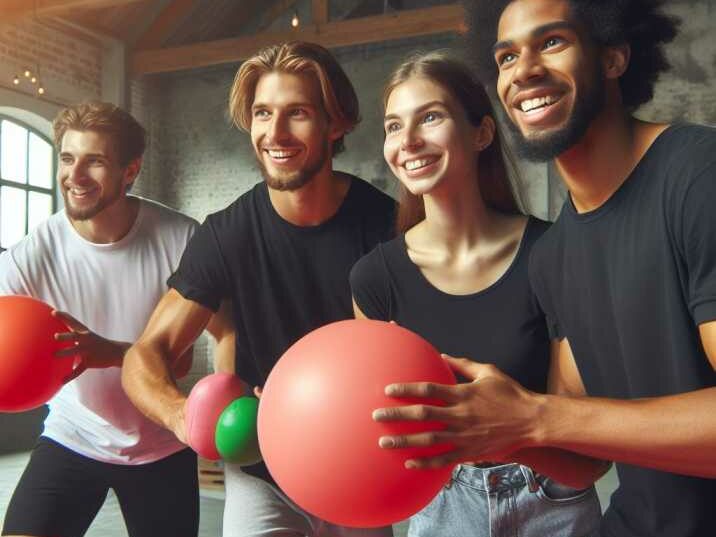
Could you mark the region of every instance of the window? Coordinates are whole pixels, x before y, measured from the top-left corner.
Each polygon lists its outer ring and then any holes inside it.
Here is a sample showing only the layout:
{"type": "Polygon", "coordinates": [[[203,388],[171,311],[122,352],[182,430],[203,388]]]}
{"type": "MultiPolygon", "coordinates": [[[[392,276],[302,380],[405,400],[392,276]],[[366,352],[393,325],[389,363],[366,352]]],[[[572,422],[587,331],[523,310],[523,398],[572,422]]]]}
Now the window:
{"type": "Polygon", "coordinates": [[[56,201],[54,193],[54,152],[51,143],[40,133],[18,121],[0,115],[0,250],[5,249],[17,242],[36,226],[52,214],[56,208],[56,201]]]}

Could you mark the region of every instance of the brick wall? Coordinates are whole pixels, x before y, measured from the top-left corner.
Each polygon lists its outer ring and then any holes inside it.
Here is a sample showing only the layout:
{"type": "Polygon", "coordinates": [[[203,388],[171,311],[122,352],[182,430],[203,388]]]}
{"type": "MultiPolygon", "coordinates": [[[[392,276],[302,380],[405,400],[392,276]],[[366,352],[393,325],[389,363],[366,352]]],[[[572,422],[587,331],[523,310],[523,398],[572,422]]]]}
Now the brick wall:
{"type": "Polygon", "coordinates": [[[88,99],[96,99],[101,98],[103,45],[98,41],[70,29],[57,29],[47,24],[29,21],[10,25],[0,25],[0,86],[27,94],[34,95],[32,88],[24,83],[14,88],[12,82],[13,77],[17,72],[21,77],[25,66],[35,73],[39,69],[41,79],[46,90],[44,100],[59,103],[75,102],[88,99]]]}

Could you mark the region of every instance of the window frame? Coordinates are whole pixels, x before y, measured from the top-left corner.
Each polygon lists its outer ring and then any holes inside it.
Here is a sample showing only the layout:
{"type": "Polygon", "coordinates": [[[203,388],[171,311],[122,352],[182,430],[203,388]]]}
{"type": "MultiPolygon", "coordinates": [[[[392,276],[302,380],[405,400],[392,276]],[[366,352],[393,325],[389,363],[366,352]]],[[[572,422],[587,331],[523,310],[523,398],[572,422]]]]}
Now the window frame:
{"type": "MultiPolygon", "coordinates": [[[[27,130],[27,146],[28,148],[25,165],[27,183],[22,183],[3,179],[0,174],[0,187],[4,186],[22,189],[25,193],[25,219],[24,226],[25,232],[23,238],[29,234],[29,193],[34,192],[51,196],[52,204],[52,214],[56,213],[58,209],[58,200],[56,184],[57,165],[56,152],[53,141],[44,134],[25,122],[12,116],[0,113],[0,122],[7,120],[27,130]],[[49,144],[53,153],[51,173],[51,187],[47,188],[31,185],[29,176],[30,156],[29,152],[30,142],[30,134],[33,134],[49,144]]],[[[0,253],[6,249],[0,243],[0,253]]],[[[1,167],[2,155],[0,150],[0,165],[1,167]]]]}

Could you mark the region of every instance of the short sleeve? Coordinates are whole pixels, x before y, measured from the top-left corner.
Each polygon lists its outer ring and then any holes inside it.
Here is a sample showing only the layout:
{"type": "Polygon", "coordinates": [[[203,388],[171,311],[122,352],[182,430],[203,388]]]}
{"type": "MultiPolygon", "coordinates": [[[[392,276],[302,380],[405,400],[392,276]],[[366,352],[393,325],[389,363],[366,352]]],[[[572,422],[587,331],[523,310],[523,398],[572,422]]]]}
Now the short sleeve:
{"type": "Polygon", "coordinates": [[[12,251],[9,250],[4,252],[0,253],[0,295],[29,295],[30,293],[23,280],[22,275],[12,255],[12,251]]]}
{"type": "Polygon", "coordinates": [[[389,290],[387,272],[383,258],[380,245],[361,258],[352,268],[349,279],[352,295],[356,304],[367,318],[386,321],[390,320],[390,309],[389,290]]]}
{"type": "Polygon", "coordinates": [[[182,296],[214,311],[218,310],[222,300],[229,295],[230,284],[224,259],[210,217],[204,223],[200,225],[187,244],[178,267],[168,280],[167,285],[179,292],[182,296]]]}
{"type": "Polygon", "coordinates": [[[700,172],[690,185],[680,209],[683,211],[679,220],[683,222],[681,236],[687,270],[688,286],[688,305],[696,325],[706,322],[716,320],[716,161],[700,172]]]}
{"type": "Polygon", "coordinates": [[[542,276],[542,271],[546,269],[543,259],[544,254],[541,250],[538,243],[533,248],[530,257],[528,267],[529,281],[532,292],[536,300],[538,308],[543,312],[550,339],[563,339],[564,335],[555,313],[550,299],[549,292],[542,276]]]}

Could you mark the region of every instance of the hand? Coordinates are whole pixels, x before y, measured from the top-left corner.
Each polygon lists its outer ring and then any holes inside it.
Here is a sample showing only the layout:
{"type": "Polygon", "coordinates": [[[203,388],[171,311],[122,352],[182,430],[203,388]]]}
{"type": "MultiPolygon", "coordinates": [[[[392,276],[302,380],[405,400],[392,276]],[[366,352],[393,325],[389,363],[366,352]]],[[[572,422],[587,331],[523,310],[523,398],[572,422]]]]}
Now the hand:
{"type": "Polygon", "coordinates": [[[445,430],[399,436],[383,436],[378,442],[383,449],[449,444],[454,446],[452,451],[431,458],[409,460],[404,464],[409,468],[434,468],[466,461],[499,461],[507,459],[512,451],[529,446],[534,442],[532,425],[536,422],[539,407],[537,394],[530,392],[492,365],[477,363],[464,358],[454,358],[442,355],[454,371],[471,380],[471,382],[457,385],[444,385],[426,382],[388,385],[385,390],[387,396],[403,398],[426,398],[443,401],[445,406],[422,404],[378,409],[373,412],[373,419],[380,422],[397,421],[437,421],[446,424],[445,430]]]}
{"type": "Polygon", "coordinates": [[[73,380],[88,368],[105,368],[115,366],[121,366],[123,355],[129,345],[106,339],[92,332],[85,326],[67,313],[54,310],[51,315],[61,320],[69,327],[70,332],[55,333],[55,340],[74,342],[74,346],[56,352],[55,357],[66,359],[75,358],[77,362],[72,372],[64,381],[66,383],[73,380]]]}

